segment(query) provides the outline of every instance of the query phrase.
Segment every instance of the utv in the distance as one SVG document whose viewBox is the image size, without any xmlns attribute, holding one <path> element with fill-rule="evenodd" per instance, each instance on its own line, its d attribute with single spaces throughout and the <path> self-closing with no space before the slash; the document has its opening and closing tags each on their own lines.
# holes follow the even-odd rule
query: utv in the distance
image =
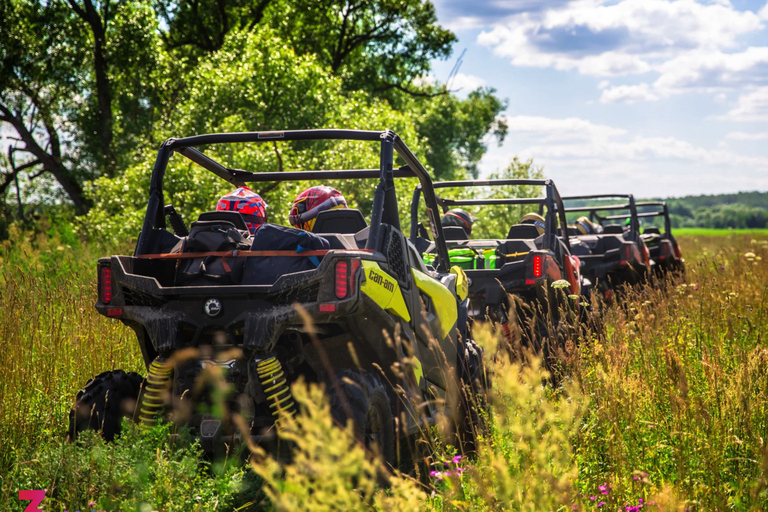
<svg viewBox="0 0 768 512">
<path fill-rule="evenodd" d="M 666 275 L 685 275 L 685 263 L 678 243 L 672 232 L 671 222 L 666 202 L 660 201 L 646 201 L 635 203 L 639 211 L 638 217 L 641 221 L 646 220 L 652 220 L 657 217 L 663 217 L 663 228 L 649 223 L 641 227 L 642 232 L 641 237 L 648 248 L 651 259 L 654 263 L 653 267 L 658 277 Z M 625 220 L 629 218 L 628 214 L 605 217 L 610 220 Z"/>
<path fill-rule="evenodd" d="M 520 343 L 520 333 L 526 338 L 523 343 L 550 356 L 549 345 L 543 342 L 557 332 L 560 321 L 575 321 L 585 295 L 589 295 L 589 283 L 581 277 L 579 260 L 571 255 L 564 208 L 555 184 L 549 179 L 498 179 L 488 180 L 436 182 L 433 186 L 440 191 L 437 202 L 444 214 L 453 208 L 472 208 L 478 219 L 470 235 L 459 226 L 444 226 L 442 230 L 446 238 L 451 265 L 462 266 L 469 280 L 470 316 L 476 321 L 492 321 L 500 326 L 508 342 L 513 347 Z M 419 222 L 419 201 L 424 189 L 417 185 L 411 205 L 411 240 L 429 264 L 441 265 L 444 261 L 436 243 L 431 241 L 423 222 Z M 498 238 L 478 237 L 476 233 L 486 219 L 503 218 L 507 223 Z M 465 187 L 480 187 L 484 189 L 479 196 L 471 199 L 451 198 L 446 196 L 447 189 L 453 189 L 454 198 Z M 525 210 L 532 213 L 540 212 L 539 226 L 520 219 Z M 513 197 L 522 187 L 539 193 L 539 197 Z M 564 312 L 572 314 L 570 319 L 562 318 Z M 552 285 L 559 281 L 566 289 Z M 512 317 L 518 321 L 510 323 Z"/>
<path fill-rule="evenodd" d="M 418 177 L 428 205 L 438 211 L 430 175 L 402 140 L 392 131 L 304 130 L 298 131 L 213 134 L 167 140 L 160 148 L 153 171 L 146 214 L 134 255 L 99 259 L 97 311 L 134 329 L 149 373 L 146 379 L 118 370 L 97 375 L 77 394 L 77 404 L 70 414 L 70 437 L 85 429 L 98 429 L 109 439 L 119 432 L 121 416 L 132 410 L 130 401 L 139 402 L 135 415 L 146 425 L 162 418 L 186 425 L 213 457 L 245 436 L 270 448 L 281 409 L 288 414 L 295 410 L 289 386 L 298 379 L 325 384 L 335 418 L 342 424 L 352 418 L 359 439 L 371 448 L 375 445 L 387 462 L 394 465 L 397 439 L 415 436 L 444 414 L 462 429 L 469 429 L 470 403 L 460 392 L 468 383 L 478 390 L 482 372 L 481 355 L 469 336 L 467 320 L 468 299 L 456 286 L 465 276 L 448 270 L 448 251 L 439 225 L 435 226 L 436 250 L 443 259 L 431 270 L 400 230 L 394 179 Z M 180 214 L 166 202 L 162 184 L 168 162 L 175 153 L 187 158 L 237 187 L 252 183 L 369 179 L 378 180 L 369 223 L 357 209 L 330 210 L 319 214 L 312 233 L 263 223 L 251 238 L 240 212 L 203 212 L 188 232 Z M 353 139 L 378 144 L 381 156 L 379 169 L 283 172 L 252 172 L 230 168 L 197 149 L 222 144 Z M 223 376 L 226 394 L 217 404 L 217 388 L 212 376 Z M 393 167 L 395 153 L 406 165 Z"/>
<path fill-rule="evenodd" d="M 576 221 L 579 215 L 588 215 L 591 227 L 596 228 L 594 232 L 584 233 L 572 226 L 568 228 L 571 250 L 583 263 L 582 271 L 596 289 L 606 299 L 610 300 L 616 291 L 621 291 L 624 286 L 631 286 L 647 282 L 652 278 L 652 262 L 648 249 L 641 236 L 636 204 L 632 194 L 605 194 L 562 197 L 569 220 Z M 627 215 L 628 222 L 623 224 L 615 222 L 611 219 L 623 214 Z M 617 199 L 625 202 L 616 203 Z"/>
</svg>

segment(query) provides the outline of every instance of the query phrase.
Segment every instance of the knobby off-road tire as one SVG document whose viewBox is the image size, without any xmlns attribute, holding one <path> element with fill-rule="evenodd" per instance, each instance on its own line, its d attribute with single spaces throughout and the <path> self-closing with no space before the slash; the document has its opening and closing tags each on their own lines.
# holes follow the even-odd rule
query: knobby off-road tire
<svg viewBox="0 0 768 512">
<path fill-rule="evenodd" d="M 113 441 L 115 437 L 120 434 L 122 417 L 133 417 L 144 380 L 138 373 L 115 370 L 102 373 L 91 379 L 77 395 L 75 408 L 70 410 L 69 421 L 68 439 L 73 442 L 81 431 L 94 430 L 99 431 L 106 441 Z"/>
<path fill-rule="evenodd" d="M 395 464 L 395 436 L 392 409 L 386 388 L 379 377 L 373 373 L 356 370 L 342 370 L 336 376 L 336 381 L 327 384 L 331 411 L 334 420 L 344 426 L 350 418 L 353 422 L 353 431 L 356 438 L 371 452 L 380 454 L 389 467 Z"/>
</svg>

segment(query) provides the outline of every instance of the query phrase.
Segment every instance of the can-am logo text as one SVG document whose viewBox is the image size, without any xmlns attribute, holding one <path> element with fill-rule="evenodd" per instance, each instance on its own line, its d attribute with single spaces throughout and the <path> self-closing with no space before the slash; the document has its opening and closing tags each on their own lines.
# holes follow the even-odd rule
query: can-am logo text
<svg viewBox="0 0 768 512">
<path fill-rule="evenodd" d="M 375 273 L 373 269 L 371 269 L 368 276 L 371 281 L 384 287 L 385 290 L 390 291 L 394 291 L 394 283 L 384 278 L 382 275 Z"/>
</svg>

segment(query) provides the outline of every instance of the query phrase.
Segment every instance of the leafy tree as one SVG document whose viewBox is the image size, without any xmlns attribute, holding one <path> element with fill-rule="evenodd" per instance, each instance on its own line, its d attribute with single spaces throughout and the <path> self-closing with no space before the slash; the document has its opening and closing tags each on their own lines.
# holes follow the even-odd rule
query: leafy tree
<svg viewBox="0 0 768 512">
<path fill-rule="evenodd" d="M 121 163 L 114 141 L 115 134 L 136 133 L 146 119 L 137 120 L 138 112 L 146 113 L 154 98 L 146 94 L 147 72 L 155 63 L 151 57 L 156 47 L 154 36 L 157 24 L 152 10 L 140 0 L 130 2 L 114 0 L 95 3 L 91 0 L 9 0 L 0 5 L 0 23 L 4 28 L 0 33 L 0 125 L 13 129 L 16 142 L 9 151 L 8 160 L 0 185 L 0 195 L 24 172 L 31 181 L 43 175 L 52 175 L 80 214 L 86 212 L 90 205 L 83 193 L 82 182 L 104 173 L 112 175 Z M 129 135 L 119 147 L 131 151 Z"/>
<path fill-rule="evenodd" d="M 189 95 L 170 118 L 166 127 L 174 133 L 200 133 L 216 131 L 243 131 L 279 128 L 289 126 L 299 129 L 331 126 L 353 129 L 369 129 L 371 125 L 391 127 L 416 149 L 418 145 L 414 126 L 408 118 L 380 101 L 371 101 L 362 94 L 344 92 L 341 80 L 329 74 L 313 55 L 299 56 L 269 29 L 263 27 L 251 33 L 239 32 L 230 34 L 223 47 L 198 68 L 198 76 L 189 86 Z M 253 171 L 276 171 L 378 167 L 379 151 L 375 144 L 349 141 L 331 142 L 290 142 L 211 146 L 202 150 L 229 167 Z M 116 178 L 99 178 L 88 191 L 96 204 L 85 220 L 90 232 L 106 237 L 136 237 L 141 225 L 155 152 L 145 149 L 141 161 Z M 187 221 L 196 219 L 200 212 L 211 210 L 219 196 L 231 189 L 231 185 L 179 155 L 171 159 L 164 183 L 166 202 L 173 203 Z M 301 189 L 318 183 L 297 182 L 282 184 L 254 184 L 253 189 L 262 195 L 267 202 L 270 221 L 285 224 L 291 203 Z M 373 180 L 354 180 L 345 182 L 327 182 L 342 191 L 351 204 L 369 212 L 375 184 Z M 410 180 L 397 180 L 403 202 L 409 198 L 415 184 Z"/>
</svg>

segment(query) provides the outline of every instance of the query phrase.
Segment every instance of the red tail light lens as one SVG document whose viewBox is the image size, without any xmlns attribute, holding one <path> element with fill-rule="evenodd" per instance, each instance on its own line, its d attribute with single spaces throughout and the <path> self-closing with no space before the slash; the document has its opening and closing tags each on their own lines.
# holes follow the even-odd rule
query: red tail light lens
<svg viewBox="0 0 768 512">
<path fill-rule="evenodd" d="M 346 261 L 340 261 L 336 263 L 335 270 L 335 294 L 338 299 L 343 299 L 347 297 L 349 293 L 349 280 L 350 272 L 349 263 Z"/>
<path fill-rule="evenodd" d="M 107 304 L 111 303 L 113 292 L 111 267 L 107 266 L 103 266 L 100 268 L 99 283 L 99 298 L 102 303 Z"/>
<path fill-rule="evenodd" d="M 629 244 L 625 244 L 623 247 L 623 255 L 622 259 L 626 260 L 630 260 L 632 257 L 632 246 Z"/>
<path fill-rule="evenodd" d="M 533 259 L 533 276 L 536 278 L 542 277 L 543 271 L 543 267 L 542 256 L 536 254 Z"/>
</svg>

